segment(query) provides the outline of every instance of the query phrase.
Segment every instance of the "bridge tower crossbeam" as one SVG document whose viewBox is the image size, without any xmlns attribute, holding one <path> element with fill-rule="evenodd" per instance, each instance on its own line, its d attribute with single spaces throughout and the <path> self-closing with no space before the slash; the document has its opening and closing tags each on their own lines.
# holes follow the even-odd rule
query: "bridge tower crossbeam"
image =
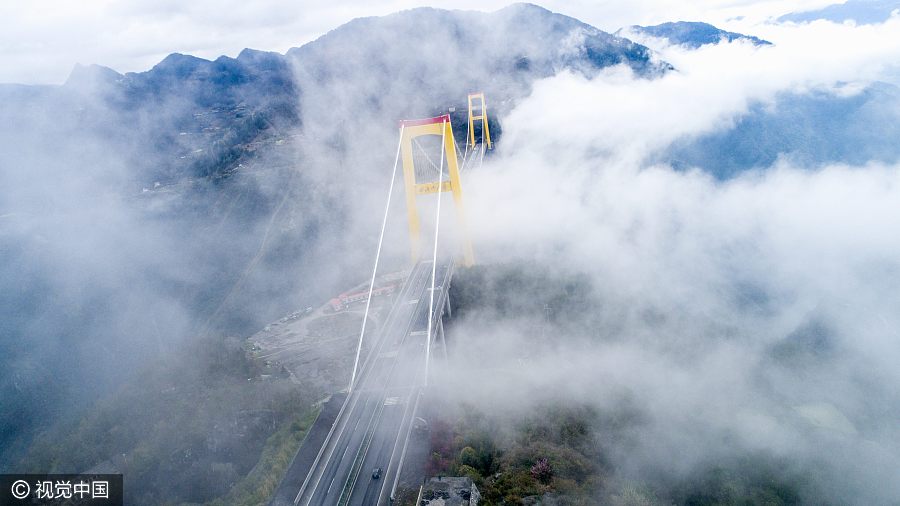
<svg viewBox="0 0 900 506">
<path fill-rule="evenodd" d="M 419 261 L 421 245 L 421 226 L 416 201 L 418 196 L 441 192 L 452 192 L 458 223 L 462 233 L 463 263 L 467 266 L 474 265 L 474 254 L 468 232 L 464 206 L 456 146 L 452 131 L 449 114 L 432 118 L 401 121 L 402 132 L 400 144 L 406 192 L 407 209 L 411 244 L 412 261 Z M 443 140 L 441 149 L 446 160 L 447 171 L 449 178 L 431 182 L 419 182 L 416 178 L 416 170 L 413 151 L 413 143 L 419 136 L 441 136 Z"/>
</svg>

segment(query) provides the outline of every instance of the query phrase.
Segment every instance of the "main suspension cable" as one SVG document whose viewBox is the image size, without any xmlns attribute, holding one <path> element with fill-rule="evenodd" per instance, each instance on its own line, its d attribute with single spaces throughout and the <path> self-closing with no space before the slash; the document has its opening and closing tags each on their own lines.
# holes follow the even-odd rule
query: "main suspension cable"
<svg viewBox="0 0 900 506">
<path fill-rule="evenodd" d="M 396 176 L 405 125 L 401 125 L 398 143 L 388 196 L 379 238 L 378 246 L 364 314 L 352 373 L 348 389 L 348 393 L 352 392 L 356 378 L 367 321 L 379 262 L 382 249 L 385 232 Z"/>
<path fill-rule="evenodd" d="M 440 222 L 441 198 L 442 194 L 441 187 L 443 179 L 444 152 L 446 148 L 445 140 L 447 127 L 446 120 L 442 121 L 442 131 L 440 168 L 440 172 L 438 182 L 438 192 L 434 239 L 431 285 L 429 305 L 427 335 L 425 367 L 425 377 L 424 382 L 427 387 L 430 361 L 430 350 L 433 330 L 434 308 L 434 297 L 436 274 L 436 265 Z"/>
</svg>

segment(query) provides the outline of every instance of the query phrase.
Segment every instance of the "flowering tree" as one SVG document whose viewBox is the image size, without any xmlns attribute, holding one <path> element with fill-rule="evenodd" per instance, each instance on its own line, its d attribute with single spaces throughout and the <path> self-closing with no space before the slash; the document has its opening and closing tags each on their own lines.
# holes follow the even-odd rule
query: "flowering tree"
<svg viewBox="0 0 900 506">
<path fill-rule="evenodd" d="M 531 475 L 542 484 L 548 484 L 551 480 L 553 476 L 553 470 L 547 458 L 540 458 L 531 468 Z"/>
</svg>

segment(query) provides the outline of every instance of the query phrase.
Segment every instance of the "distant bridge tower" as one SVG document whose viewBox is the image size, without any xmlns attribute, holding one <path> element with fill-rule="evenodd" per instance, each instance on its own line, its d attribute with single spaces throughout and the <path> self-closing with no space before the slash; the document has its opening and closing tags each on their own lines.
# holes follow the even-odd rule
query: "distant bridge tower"
<svg viewBox="0 0 900 506">
<path fill-rule="evenodd" d="M 403 165 L 410 236 L 412 247 L 412 259 L 417 262 L 420 254 L 421 241 L 420 222 L 416 201 L 417 196 L 440 192 L 452 192 L 463 245 L 463 261 L 466 266 L 474 265 L 474 255 L 468 232 L 463 202 L 456 146 L 448 114 L 433 118 L 401 121 L 402 135 L 400 141 Z M 416 176 L 426 174 L 426 167 L 417 167 L 415 161 L 426 162 L 432 166 L 435 161 L 414 155 L 413 146 L 415 142 L 417 149 L 422 149 L 417 140 L 420 136 L 442 136 L 441 155 L 446 162 L 440 167 L 432 167 L 448 175 L 448 179 L 442 179 L 432 182 L 419 182 Z"/>
<path fill-rule="evenodd" d="M 482 124 L 483 140 L 487 147 L 492 150 L 492 145 L 489 130 L 485 100 L 483 92 L 478 92 L 468 94 L 468 130 L 469 134 L 468 143 L 471 147 L 475 147 L 475 133 L 474 128 L 475 122 L 480 120 Z"/>
</svg>

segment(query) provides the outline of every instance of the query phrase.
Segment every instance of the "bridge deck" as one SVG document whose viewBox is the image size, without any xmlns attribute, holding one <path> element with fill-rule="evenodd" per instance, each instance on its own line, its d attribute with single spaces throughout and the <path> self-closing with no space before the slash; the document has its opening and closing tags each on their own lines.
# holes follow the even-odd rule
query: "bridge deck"
<svg viewBox="0 0 900 506">
<path fill-rule="evenodd" d="M 395 480 L 401 469 L 400 462 L 421 389 L 425 381 L 425 360 L 431 280 L 431 262 L 419 262 L 409 275 L 381 331 L 367 338 L 377 339 L 362 367 L 356 387 L 346 400 L 327 438 L 300 489 L 295 492 L 293 503 L 303 505 L 359 504 L 363 505 L 388 504 Z M 436 272 L 433 324 L 433 337 L 446 300 L 452 269 L 451 263 L 439 263 Z M 374 468 L 382 468 L 381 476 L 376 479 L 371 476 Z"/>
</svg>

